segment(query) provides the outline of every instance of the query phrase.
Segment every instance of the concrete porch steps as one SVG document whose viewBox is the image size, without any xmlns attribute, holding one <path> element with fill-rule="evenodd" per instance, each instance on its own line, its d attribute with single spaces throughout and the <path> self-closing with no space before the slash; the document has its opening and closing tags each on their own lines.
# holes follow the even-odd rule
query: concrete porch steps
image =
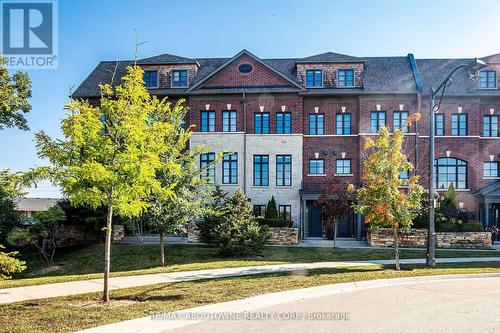
<svg viewBox="0 0 500 333">
<path fill-rule="evenodd" d="M 158 235 L 149 235 L 147 236 L 142 236 L 142 243 L 140 243 L 136 236 L 126 236 L 122 239 L 113 243 L 120 244 L 144 244 L 142 245 L 153 244 L 159 244 L 160 240 Z M 187 237 L 179 236 L 168 236 L 164 238 L 165 244 L 187 244 Z"/>
<path fill-rule="evenodd" d="M 354 238 L 337 238 L 335 246 L 339 248 L 368 248 L 366 241 L 359 241 Z M 333 240 L 329 240 L 321 238 L 307 238 L 309 239 L 300 240 L 298 246 L 307 247 L 333 247 Z"/>
</svg>

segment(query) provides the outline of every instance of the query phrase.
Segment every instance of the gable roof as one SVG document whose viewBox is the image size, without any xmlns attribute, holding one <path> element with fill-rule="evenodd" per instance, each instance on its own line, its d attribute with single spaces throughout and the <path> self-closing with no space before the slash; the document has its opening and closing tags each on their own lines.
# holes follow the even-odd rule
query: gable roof
<svg viewBox="0 0 500 333">
<path fill-rule="evenodd" d="M 194 59 L 165 53 L 160 55 L 155 56 L 142 59 L 137 61 L 137 64 L 147 65 L 150 64 L 150 65 L 157 64 L 197 64 L 197 61 Z"/>
<path fill-rule="evenodd" d="M 203 79 L 199 80 L 188 89 L 187 88 L 187 92 L 191 92 L 198 87 L 204 82 L 208 80 L 208 79 L 216 74 L 239 58 L 244 55 L 248 56 L 257 62 L 269 69 L 273 72 L 287 81 L 292 85 L 296 87 L 301 90 L 304 90 L 304 88 L 294 80 L 290 79 L 289 77 L 285 75 L 269 64 L 257 57 L 247 50 L 244 49 L 231 58 L 224 62 L 224 63 L 209 74 L 204 77 Z"/>
<path fill-rule="evenodd" d="M 341 62 L 339 63 L 352 62 L 364 62 L 364 59 L 348 55 L 332 52 L 326 52 L 321 54 L 313 55 L 308 57 L 297 59 L 296 63 L 308 63 L 315 62 L 330 63 L 334 63 Z"/>
<path fill-rule="evenodd" d="M 482 58 L 480 59 L 487 63 L 493 63 L 497 64 L 500 63 L 500 53 L 495 54 L 491 55 Z"/>
<path fill-rule="evenodd" d="M 22 211 L 41 212 L 46 211 L 50 208 L 56 205 L 61 199 L 49 198 L 38 198 L 25 197 L 21 198 L 14 199 L 14 203 L 17 211 Z"/>
</svg>

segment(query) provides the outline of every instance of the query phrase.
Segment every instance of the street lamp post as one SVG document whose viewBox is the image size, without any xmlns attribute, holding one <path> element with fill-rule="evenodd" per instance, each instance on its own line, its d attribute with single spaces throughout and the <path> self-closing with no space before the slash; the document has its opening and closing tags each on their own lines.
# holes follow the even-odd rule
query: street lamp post
<svg viewBox="0 0 500 333">
<path fill-rule="evenodd" d="M 429 93 L 430 97 L 429 112 L 429 218 L 427 240 L 427 253 L 426 262 L 427 266 L 436 266 L 435 257 L 436 238 L 435 235 L 435 168 L 434 164 L 435 154 L 435 113 L 439 110 L 446 88 L 451 85 L 451 78 L 454 73 L 461 68 L 467 68 L 472 75 L 479 70 L 487 66 L 482 60 L 476 58 L 468 64 L 462 64 L 454 68 L 441 84 L 435 90 L 432 86 Z M 435 102 L 435 96 L 440 93 L 439 103 L 436 106 Z"/>
</svg>

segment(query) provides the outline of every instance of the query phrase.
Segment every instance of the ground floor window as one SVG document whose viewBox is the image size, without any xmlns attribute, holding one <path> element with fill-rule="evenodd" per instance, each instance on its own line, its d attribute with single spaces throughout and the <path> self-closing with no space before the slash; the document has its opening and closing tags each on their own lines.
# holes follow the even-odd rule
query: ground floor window
<svg viewBox="0 0 500 333">
<path fill-rule="evenodd" d="M 253 213 L 255 217 L 259 217 L 264 218 L 265 216 L 266 209 L 266 205 L 254 205 L 253 208 Z"/>
<path fill-rule="evenodd" d="M 483 176 L 486 177 L 498 177 L 499 175 L 499 173 L 498 162 L 484 162 L 483 167 Z"/>
<path fill-rule="evenodd" d="M 436 184 L 436 188 L 441 189 L 447 189 L 451 183 L 455 189 L 467 189 L 467 163 L 462 160 L 454 158 L 440 158 L 435 160 L 435 166 L 436 176 L 435 180 Z"/>
<path fill-rule="evenodd" d="M 351 160 L 349 159 L 337 159 L 336 164 L 336 173 L 339 174 L 351 174 Z"/>
<path fill-rule="evenodd" d="M 291 220 L 291 205 L 279 205 L 279 218 L 282 219 L 287 220 Z"/>
</svg>

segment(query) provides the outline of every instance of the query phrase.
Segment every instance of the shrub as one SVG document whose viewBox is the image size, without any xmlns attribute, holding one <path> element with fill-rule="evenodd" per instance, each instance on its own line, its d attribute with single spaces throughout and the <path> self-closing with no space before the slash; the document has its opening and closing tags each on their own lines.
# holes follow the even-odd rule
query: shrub
<svg viewBox="0 0 500 333">
<path fill-rule="evenodd" d="M 455 190 L 453 184 L 450 184 L 447 191 L 443 197 L 442 198 L 440 204 L 440 206 L 444 208 L 444 207 L 456 209 L 457 207 Z"/>
<path fill-rule="evenodd" d="M 268 219 L 278 219 L 278 212 L 274 196 L 272 196 L 267 205 L 265 214 L 265 218 Z"/>
<path fill-rule="evenodd" d="M 214 232 L 215 240 L 218 245 L 220 254 L 224 256 L 244 256 L 258 254 L 261 252 L 267 239 L 267 227 L 260 227 L 252 213 L 252 207 L 249 203 L 244 193 L 239 188 L 232 196 L 226 200 L 225 207 L 225 213 L 220 224 L 215 228 Z"/>
<path fill-rule="evenodd" d="M 459 224 L 451 223 L 438 223 L 440 224 L 436 224 L 436 231 L 441 232 L 456 232 L 460 231 L 461 228 Z"/>
<path fill-rule="evenodd" d="M 214 243 L 216 238 L 215 229 L 219 226 L 222 221 L 222 217 L 214 215 L 206 215 L 204 219 L 196 224 L 200 231 L 200 240 L 205 243 Z"/>
<path fill-rule="evenodd" d="M 478 223 L 466 223 L 462 224 L 462 231 L 467 232 L 482 232 L 483 230 L 482 224 Z"/>
<path fill-rule="evenodd" d="M 257 220 L 258 224 L 262 226 L 266 225 L 269 227 L 286 227 L 290 228 L 293 227 L 293 221 L 280 219 L 271 219 L 261 218 L 257 218 Z"/>
<path fill-rule="evenodd" d="M 24 261 L 21 261 L 15 258 L 18 252 L 4 252 L 5 247 L 2 245 L 0 245 L 0 280 L 9 279 L 11 274 L 14 273 L 23 271 L 26 267 Z"/>
</svg>

